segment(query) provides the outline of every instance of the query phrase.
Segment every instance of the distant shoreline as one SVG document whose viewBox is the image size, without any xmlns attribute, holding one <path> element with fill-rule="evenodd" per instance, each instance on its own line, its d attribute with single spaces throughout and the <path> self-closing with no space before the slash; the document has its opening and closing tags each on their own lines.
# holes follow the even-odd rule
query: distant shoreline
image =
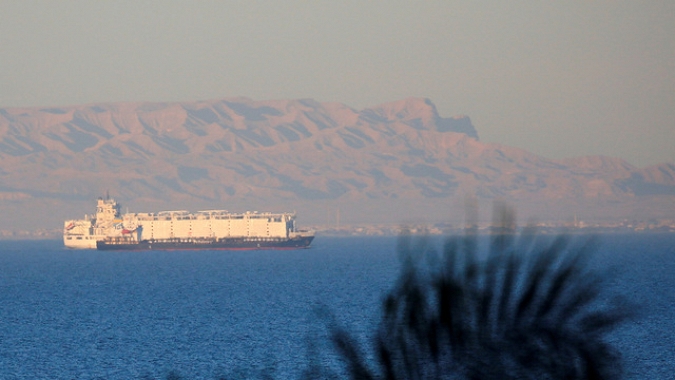
<svg viewBox="0 0 675 380">
<path fill-rule="evenodd" d="M 450 226 L 442 224 L 415 225 L 397 224 L 368 224 L 333 226 L 318 225 L 308 227 L 316 232 L 317 236 L 338 237 L 363 236 L 398 236 L 404 230 L 413 235 L 423 235 L 444 236 L 463 235 L 467 230 L 463 227 Z M 661 220 L 660 221 L 618 222 L 613 222 L 586 224 L 582 222 L 578 223 L 552 223 L 539 222 L 534 226 L 537 234 L 546 235 L 552 235 L 564 233 L 571 234 L 610 234 L 633 233 L 675 233 L 675 220 Z M 0 230 L 0 240 L 47 240 L 62 239 L 63 229 L 40 229 L 36 230 Z M 477 226 L 477 234 L 482 235 L 489 235 L 495 233 L 489 224 L 482 224 Z M 519 226 L 514 230 L 500 230 L 501 233 L 521 233 L 524 226 Z"/>
</svg>

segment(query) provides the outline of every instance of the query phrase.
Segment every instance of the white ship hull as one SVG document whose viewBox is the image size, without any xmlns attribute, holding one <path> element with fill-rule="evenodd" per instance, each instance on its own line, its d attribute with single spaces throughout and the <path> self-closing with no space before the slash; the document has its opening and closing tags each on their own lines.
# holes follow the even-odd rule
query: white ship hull
<svg viewBox="0 0 675 380">
<path fill-rule="evenodd" d="M 85 236 L 64 236 L 64 246 L 68 248 L 75 249 L 96 249 L 96 243 L 97 241 L 105 238 L 105 236 L 97 236 L 93 235 Z"/>
<path fill-rule="evenodd" d="M 64 246 L 68 248 L 79 249 L 96 249 L 96 243 L 97 239 L 101 239 L 105 237 L 94 235 L 94 221 L 88 218 L 80 220 L 68 220 L 64 222 L 64 234 L 63 236 Z"/>
</svg>

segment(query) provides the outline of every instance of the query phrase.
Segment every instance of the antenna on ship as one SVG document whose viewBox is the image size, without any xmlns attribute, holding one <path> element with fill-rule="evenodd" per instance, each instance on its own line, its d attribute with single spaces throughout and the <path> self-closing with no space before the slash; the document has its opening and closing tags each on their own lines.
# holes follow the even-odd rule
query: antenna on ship
<svg viewBox="0 0 675 380">
<path fill-rule="evenodd" d="M 109 200 L 110 198 L 109 194 L 109 190 L 106 190 L 106 200 Z"/>
</svg>

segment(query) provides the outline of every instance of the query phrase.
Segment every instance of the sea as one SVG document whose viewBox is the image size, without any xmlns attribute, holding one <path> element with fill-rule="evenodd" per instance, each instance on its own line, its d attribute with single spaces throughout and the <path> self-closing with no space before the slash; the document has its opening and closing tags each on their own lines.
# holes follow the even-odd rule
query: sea
<svg viewBox="0 0 675 380">
<path fill-rule="evenodd" d="M 60 241 L 0 241 L 0 379 L 182 379 L 298 378 L 313 357 L 325 366 L 339 366 L 328 338 L 328 327 L 334 324 L 344 327 L 366 352 L 380 313 L 383 296 L 395 283 L 401 266 L 396 237 L 333 237 L 317 236 L 310 249 L 283 251 L 188 251 L 100 252 L 93 250 L 66 250 Z M 600 245 L 590 265 L 605 275 L 607 292 L 621 295 L 638 311 L 637 316 L 610 333 L 608 340 L 620 351 L 627 379 L 672 379 L 675 372 L 675 233 L 600 234 Z"/>
</svg>

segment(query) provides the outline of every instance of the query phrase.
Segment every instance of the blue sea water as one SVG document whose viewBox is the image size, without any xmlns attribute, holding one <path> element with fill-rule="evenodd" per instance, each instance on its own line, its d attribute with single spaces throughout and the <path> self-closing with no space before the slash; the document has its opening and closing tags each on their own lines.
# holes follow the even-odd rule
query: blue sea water
<svg viewBox="0 0 675 380">
<path fill-rule="evenodd" d="M 254 377 L 266 372 L 279 379 L 296 378 L 306 366 L 309 352 L 330 352 L 326 337 L 326 326 L 330 320 L 325 311 L 354 334 L 366 345 L 368 333 L 376 323 L 383 294 L 394 284 L 399 268 L 395 238 L 332 238 L 319 236 L 308 250 L 228 252 L 219 251 L 109 252 L 65 250 L 59 241 L 0 241 L 0 379 L 163 379 L 172 372 L 189 379 L 205 379 Z M 604 235 L 593 265 L 607 274 L 609 291 L 623 295 L 639 309 L 639 316 L 612 333 L 610 340 L 622 352 L 628 379 L 671 379 L 675 369 L 675 234 L 636 234 L 631 235 Z"/>
</svg>

